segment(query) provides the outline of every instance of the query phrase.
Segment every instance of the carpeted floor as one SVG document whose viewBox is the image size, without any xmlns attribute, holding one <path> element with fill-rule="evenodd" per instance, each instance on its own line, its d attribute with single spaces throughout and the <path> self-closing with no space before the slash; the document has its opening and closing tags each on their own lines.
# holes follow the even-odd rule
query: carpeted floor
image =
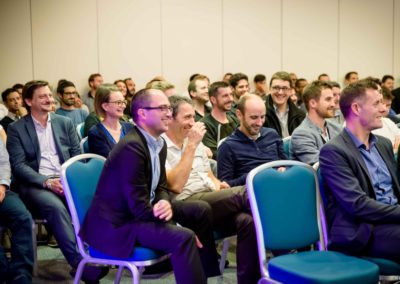
<svg viewBox="0 0 400 284">
<path fill-rule="evenodd" d="M 69 274 L 70 268 L 59 249 L 51 248 L 46 245 L 38 246 L 38 262 L 39 268 L 37 277 L 34 277 L 33 282 L 35 284 L 48 284 L 52 283 L 69 284 L 73 283 L 73 279 Z M 236 278 L 236 274 L 235 243 L 232 241 L 228 255 L 228 259 L 230 263 L 229 267 L 225 269 L 223 277 L 214 277 L 209 279 L 208 283 L 212 284 L 217 283 L 224 283 L 229 284 L 237 283 Z M 141 283 L 150 284 L 166 284 L 175 283 L 173 272 L 162 275 L 158 275 L 156 278 L 148 276 L 142 277 Z M 111 269 L 109 274 L 101 280 L 101 284 L 114 283 L 114 278 L 117 271 L 116 269 Z M 129 271 L 125 271 L 121 283 L 132 283 Z"/>
</svg>

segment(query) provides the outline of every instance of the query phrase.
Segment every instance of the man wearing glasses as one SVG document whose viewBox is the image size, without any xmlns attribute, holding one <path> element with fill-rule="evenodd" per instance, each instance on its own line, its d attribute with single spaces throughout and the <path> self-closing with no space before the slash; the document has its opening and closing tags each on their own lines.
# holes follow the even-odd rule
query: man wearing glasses
<svg viewBox="0 0 400 284">
<path fill-rule="evenodd" d="M 274 128 L 282 138 L 290 136 L 295 128 L 300 125 L 305 117 L 305 113 L 301 110 L 290 100 L 291 80 L 290 75 L 285 72 L 277 72 L 272 77 L 270 83 L 270 88 L 271 94 L 267 97 L 266 104 L 267 111 L 266 118 L 264 125 L 266 127 Z"/>
<path fill-rule="evenodd" d="M 131 111 L 133 119 L 136 124 L 130 132 L 116 144 L 109 154 L 97 187 L 96 193 L 80 233 L 87 243 L 96 249 L 113 257 L 126 258 L 131 255 L 135 246 L 142 246 L 154 249 L 161 252 L 171 254 L 171 260 L 177 283 L 207 283 L 206 277 L 219 275 L 217 256 L 211 228 L 212 220 L 212 214 L 210 206 L 204 201 L 170 201 L 167 186 L 165 166 L 167 151 L 166 145 L 160 135 L 168 130 L 172 114 L 170 104 L 167 97 L 162 91 L 153 89 L 143 89 L 134 96 L 131 106 Z M 176 226 L 176 222 L 185 227 Z"/>
<path fill-rule="evenodd" d="M 57 91 L 60 101 L 60 107 L 54 113 L 67 117 L 71 119 L 75 127 L 79 124 L 84 122 L 88 114 L 85 110 L 81 109 L 75 109 L 75 103 L 77 92 L 75 86 L 72 82 L 68 81 L 63 81 L 58 85 Z"/>
</svg>

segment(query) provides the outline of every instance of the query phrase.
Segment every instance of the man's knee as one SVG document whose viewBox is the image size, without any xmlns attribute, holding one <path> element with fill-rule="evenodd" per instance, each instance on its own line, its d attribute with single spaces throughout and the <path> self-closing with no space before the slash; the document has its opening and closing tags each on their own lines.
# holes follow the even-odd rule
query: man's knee
<svg viewBox="0 0 400 284">
<path fill-rule="evenodd" d="M 236 227 L 238 231 L 249 231 L 255 232 L 255 229 L 253 217 L 250 214 L 246 213 L 242 212 L 244 213 L 240 213 L 235 216 L 235 221 Z"/>
</svg>

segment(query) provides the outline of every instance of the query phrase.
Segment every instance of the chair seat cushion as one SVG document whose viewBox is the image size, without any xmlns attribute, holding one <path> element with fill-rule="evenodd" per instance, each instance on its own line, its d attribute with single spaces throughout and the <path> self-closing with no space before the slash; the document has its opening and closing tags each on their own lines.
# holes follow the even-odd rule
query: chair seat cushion
<svg viewBox="0 0 400 284">
<path fill-rule="evenodd" d="M 89 253 L 91 257 L 107 259 L 113 260 L 134 261 L 146 261 L 156 259 L 166 254 L 164 254 L 148 248 L 142 247 L 135 247 L 133 252 L 131 256 L 128 258 L 118 258 L 112 257 L 108 255 L 98 251 L 91 247 L 89 247 Z"/>
<path fill-rule="evenodd" d="M 387 275 L 385 276 L 392 275 L 400 275 L 400 263 L 386 259 L 370 257 L 365 257 L 363 258 L 374 263 L 379 266 L 379 271 L 380 275 Z"/>
<path fill-rule="evenodd" d="M 372 263 L 356 257 L 347 256 L 341 253 L 329 251 L 309 251 L 295 254 L 291 254 L 277 257 L 271 259 L 268 264 L 268 270 L 271 278 L 284 283 L 294 283 L 298 284 L 307 283 L 344 283 L 348 284 L 357 283 L 377 283 L 379 278 L 379 273 L 378 266 Z"/>
</svg>

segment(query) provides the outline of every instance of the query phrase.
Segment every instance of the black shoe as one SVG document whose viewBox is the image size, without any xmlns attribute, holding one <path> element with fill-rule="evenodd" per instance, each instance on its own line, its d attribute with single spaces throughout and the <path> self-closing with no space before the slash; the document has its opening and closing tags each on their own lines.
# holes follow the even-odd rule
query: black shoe
<svg viewBox="0 0 400 284">
<path fill-rule="evenodd" d="M 48 241 L 47 245 L 52 248 L 59 248 L 58 244 L 54 236 L 52 235 L 51 235 L 48 240 Z"/>
<path fill-rule="evenodd" d="M 106 276 L 109 272 L 109 268 L 105 266 L 94 266 L 86 265 L 81 276 L 81 280 L 87 284 L 94 284 L 99 283 L 99 280 Z M 76 272 L 77 268 L 72 268 L 69 274 L 73 277 L 75 277 Z"/>
<path fill-rule="evenodd" d="M 148 266 L 145 267 L 145 271 L 144 269 L 143 275 L 153 275 L 164 274 L 172 271 L 173 269 L 170 259 L 166 259 L 158 263 Z"/>
</svg>

